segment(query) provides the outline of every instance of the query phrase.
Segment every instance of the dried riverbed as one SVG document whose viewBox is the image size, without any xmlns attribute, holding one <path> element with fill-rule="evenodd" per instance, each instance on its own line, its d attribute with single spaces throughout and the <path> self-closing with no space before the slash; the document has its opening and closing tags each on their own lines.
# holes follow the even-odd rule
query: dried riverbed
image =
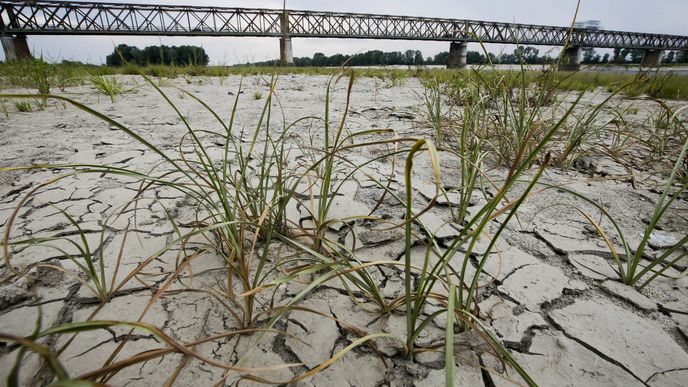
<svg viewBox="0 0 688 387">
<path fill-rule="evenodd" d="M 579 211 L 600 219 L 594 207 L 563 192 L 548 189 L 528 199 L 497 243 L 497 252 L 483 269 L 479 307 L 483 321 L 541 386 L 682 386 L 688 379 L 688 279 L 658 278 L 640 291 L 619 282 L 608 247 Z M 151 297 L 177 269 L 181 247 L 175 247 L 153 260 L 103 307 L 83 282 L 64 271 L 78 272 L 78 268 L 62 252 L 77 253 L 64 240 L 54 247 L 10 248 L 11 265 L 26 275 L 0 284 L 0 332 L 28 337 L 40 311 L 43 328 L 91 319 L 135 321 L 141 317 L 177 341 L 190 342 L 237 329 L 220 300 L 190 289 L 220 289 L 226 278 L 223 258 L 215 251 L 202 252 L 171 287 L 147 309 Z M 139 209 L 109 217 L 135 196 L 141 184 L 132 178 L 87 174 L 68 177 L 40 189 L 18 212 L 11 230 L 11 239 L 60 235 L 79 238 L 59 208 L 70 214 L 84 232 L 92 251 L 101 251 L 107 274 L 113 276 L 119 261 L 118 280 L 175 238 L 175 226 L 193 223 L 195 207 L 183 194 L 160 187 L 150 190 L 138 204 Z M 195 346 L 193 350 L 216 362 L 259 368 L 298 362 L 302 365 L 255 374 L 280 383 L 311 370 L 366 333 L 389 332 L 403 337 L 406 322 L 400 311 L 380 316 L 372 305 L 356 305 L 341 282 L 333 279 L 314 290 L 274 327 L 288 335 L 266 332 L 257 346 L 250 347 L 257 335 L 229 336 Z M 40 164 L 102 164 L 148 172 L 161 158 L 110 124 L 63 102 L 50 101 L 46 110 L 23 113 L 12 111 L 0 120 L 0 167 Z M 547 169 L 541 181 L 580 191 L 615 215 L 632 246 L 639 238 L 659 196 L 664 174 L 654 164 L 626 168 L 608 156 L 577 169 Z M 350 385 L 355 386 L 438 385 L 444 383 L 444 316 L 421 334 L 417 343 L 436 350 L 418 354 L 413 363 L 403 359 L 397 343 L 381 340 L 374 346 L 360 346 L 298 385 Z M 429 137 L 433 134 L 423 115 L 422 86 L 417 79 L 408 79 L 405 85 L 388 87 L 380 80 L 365 77 L 355 82 L 346 126 L 349 131 L 390 128 L 399 137 Z M 114 102 L 87 86 L 68 88 L 65 94 L 122 123 L 164 151 L 174 155 L 186 130 L 181 120 L 154 89 L 133 77 L 122 77 L 132 90 Z M 379 179 L 403 196 L 403 159 L 374 161 L 343 184 L 329 211 L 334 220 L 374 213 L 389 220 L 403 220 L 404 207 L 388 197 L 376 206 L 384 191 L 370 179 Z M 176 352 L 125 368 L 107 382 L 113 385 L 162 385 L 174 375 L 177 385 L 252 384 L 243 372 L 229 371 Z M 152 335 L 120 326 L 77 334 L 58 358 L 72 377 L 100 368 L 126 336 L 129 340 L 115 358 L 119 360 L 165 346 Z M 233 76 L 221 82 L 216 78 L 165 79 L 163 88 L 194 128 L 218 128 L 203 106 L 170 86 L 179 86 L 205 101 L 222 116 L 228 118 L 240 78 Z M 324 116 L 328 76 L 286 75 L 278 79 L 271 124 L 278 129 L 305 116 Z M 522 382 L 514 370 L 506 370 L 487 353 L 486 344 L 471 332 L 456 336 L 456 386 L 504 386 Z M 360 219 L 331 227 L 331 236 L 353 250 L 360 261 L 399 260 L 404 254 L 404 234 Z M 3 233 L 14 209 L 30 190 L 70 169 L 1 172 L 0 178 L 0 229 Z M 251 133 L 265 104 L 265 78 L 245 77 L 234 128 Z M 674 203 L 652 238 L 649 254 L 657 254 L 688 232 L 688 200 L 684 197 Z M 305 120 L 292 129 L 290 158 L 295 164 L 308 159 L 307 146 L 323 144 L 321 126 Z M 442 241 L 456 235 L 460 225 L 451 222 L 450 194 L 420 219 Z M 426 156 L 418 156 L 414 173 L 414 202 L 421 209 L 434 195 L 431 170 Z M 385 297 L 391 300 L 403 293 L 403 270 L 391 265 L 370 270 Z M 26 385 L 47 382 L 35 353 L 25 356 L 19 380 Z M 263 302 L 279 304 L 302 291 L 304 283 L 294 281 L 264 294 Z M 458 185 L 457 158 L 442 151 L 440 155 L 444 186 Z M 344 111 L 347 83 L 341 80 L 333 89 L 331 105 L 335 125 Z M 15 343 L 0 344 L 0 375 L 8 375 L 19 351 Z M 638 107 L 628 119 L 642 122 L 656 108 L 647 100 L 623 101 L 617 96 L 612 102 Z M 296 224 L 307 218 L 311 192 L 305 187 L 288 216 Z M 392 149 L 388 145 L 349 151 L 346 159 L 358 164 Z M 72 336 L 64 335 L 40 341 L 53 350 L 62 349 Z M 590 107 L 607 97 L 600 92 L 585 96 L 582 102 Z M 684 257 L 667 274 L 677 275 L 688 266 Z M 416 249 L 412 259 L 422 263 L 424 249 Z M 494 168 L 488 175 L 498 178 L 508 171 Z M 5 279 L 12 274 L 3 261 L 0 272 Z M 471 208 L 478 209 L 483 198 L 476 196 Z M 222 143 L 208 149 L 220 155 Z M 194 149 L 183 146 L 182 153 L 191 155 Z M 276 250 L 274 260 L 286 252 Z"/>
</svg>

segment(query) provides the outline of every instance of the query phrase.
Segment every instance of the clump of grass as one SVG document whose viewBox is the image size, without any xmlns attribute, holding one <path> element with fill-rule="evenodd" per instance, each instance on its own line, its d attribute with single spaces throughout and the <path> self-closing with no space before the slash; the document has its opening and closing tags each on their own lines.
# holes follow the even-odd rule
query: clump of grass
<svg viewBox="0 0 688 387">
<path fill-rule="evenodd" d="M 401 87 L 406 84 L 406 80 L 409 75 L 405 70 L 388 70 L 383 72 L 378 76 L 384 81 L 384 87 L 387 88 Z"/>
<path fill-rule="evenodd" d="M 432 126 L 436 139 L 439 144 L 442 144 L 444 139 L 444 132 L 442 122 L 443 118 L 442 113 L 442 94 L 439 81 L 432 79 L 424 83 L 424 103 L 426 115 Z"/>
<path fill-rule="evenodd" d="M 43 95 L 49 94 L 51 89 L 56 83 L 56 66 L 45 61 L 42 54 L 40 58 L 15 61 L 7 65 L 6 81 L 10 85 L 23 87 L 29 89 L 36 90 L 38 94 Z M 39 108 L 44 109 L 46 105 L 46 100 L 41 97 Z"/>
<path fill-rule="evenodd" d="M 44 61 L 42 56 L 40 58 L 25 62 L 26 65 L 25 70 L 28 77 L 32 85 L 37 89 L 39 94 L 49 94 L 54 81 L 54 77 L 56 72 L 55 66 Z"/>
<path fill-rule="evenodd" d="M 584 213 L 583 215 L 605 242 L 609 248 L 616 266 L 620 279 L 625 284 L 642 288 L 646 286 L 659 276 L 663 276 L 664 272 L 688 254 L 684 248 L 688 243 L 688 235 L 684 236 L 671 247 L 663 251 L 654 258 L 646 258 L 649 256 L 646 251 L 650 239 L 658 224 L 670 209 L 673 203 L 684 195 L 688 189 L 688 182 L 679 183 L 682 169 L 688 152 L 688 140 L 685 140 L 664 187 L 646 226 L 642 233 L 641 240 L 635 249 L 630 244 L 614 217 L 602 206 L 580 194 L 568 189 L 564 190 L 586 201 L 596 207 L 605 218 L 609 219 L 620 240 L 623 250 L 620 255 L 609 237 L 592 217 Z M 680 275 L 685 276 L 685 272 Z"/>
<path fill-rule="evenodd" d="M 48 264 L 39 264 L 38 267 L 43 267 L 64 272 L 71 277 L 76 279 L 96 296 L 101 303 L 105 303 L 111 296 L 105 276 L 104 260 L 102 256 L 98 259 L 93 248 L 89 244 L 84 231 L 76 220 L 63 209 L 55 207 L 74 229 L 73 233 L 78 236 L 77 240 L 64 236 L 35 237 L 19 240 L 9 241 L 9 227 L 5 231 L 5 237 L 3 243 L 5 262 L 15 275 L 23 275 L 12 268 L 8 248 L 13 247 L 24 247 L 29 248 L 38 246 L 47 247 L 54 250 L 74 263 L 87 280 L 82 279 L 80 274 L 66 271 L 60 267 Z M 8 220 L 9 226 L 11 226 L 23 204 L 27 202 L 36 193 L 47 186 L 72 174 L 68 174 L 34 188 L 19 204 Z M 76 249 L 76 254 L 72 254 L 62 247 L 59 242 L 66 246 L 70 246 Z"/>
<path fill-rule="evenodd" d="M 31 112 L 32 110 L 32 104 L 28 101 L 23 100 L 19 101 L 15 101 L 14 106 L 15 104 L 16 109 L 21 112 Z"/>
<path fill-rule="evenodd" d="M 263 94 L 262 91 L 255 91 L 253 94 L 254 101 L 255 100 L 261 100 L 263 98 Z"/>
<path fill-rule="evenodd" d="M 113 76 L 111 77 L 99 75 L 94 75 L 90 77 L 91 84 L 95 87 L 97 91 L 110 97 L 112 103 L 115 103 L 117 96 L 125 92 L 125 86 L 119 82 L 116 77 Z"/>
<path fill-rule="evenodd" d="M 671 107 L 665 102 L 658 99 L 653 100 L 659 105 L 659 109 L 650 114 L 641 126 L 641 132 L 636 136 L 637 140 L 647 147 L 650 152 L 650 156 L 655 159 L 661 159 L 668 156 L 672 159 L 678 156 L 678 152 L 671 154 L 676 148 L 680 149 L 680 144 L 688 137 L 688 133 L 685 128 L 685 123 L 681 119 L 681 113 L 683 109 L 675 109 Z"/>
<path fill-rule="evenodd" d="M 595 138 L 600 138 L 602 130 L 614 120 L 614 117 L 598 123 L 598 118 L 600 114 L 612 98 L 616 96 L 617 92 L 611 94 L 600 103 L 588 109 L 583 109 L 582 113 L 572 114 L 573 122 L 567 122 L 560 138 L 562 147 L 556 153 L 552 161 L 553 166 L 561 168 L 568 167 L 575 160 L 590 151 L 589 143 Z"/>
<path fill-rule="evenodd" d="M 475 308 L 478 289 L 478 279 L 500 235 L 538 181 L 545 167 L 549 162 L 549 155 L 545 156 L 535 175 L 525 182 L 525 190 L 520 191 L 516 199 L 509 199 L 504 208 L 500 207 L 511 191 L 561 128 L 575 107 L 575 102 L 558 121 L 543 129 L 541 137 L 535 137 L 528 133 L 534 129 L 526 129 L 512 158 L 508 173 L 500 186 L 496 186 L 497 193 L 466 222 L 458 235 L 448 244 L 448 248 L 432 262 L 432 245 L 428 246 L 423 265 L 418 278 L 412 287 L 411 249 L 412 245 L 410 222 L 417 214 L 412 209 L 412 182 L 411 175 L 414 154 L 425 148 L 431 157 L 437 188 L 437 195 L 441 194 L 437 156 L 434 147 L 425 140 L 418 141 L 409 151 L 405 171 L 406 193 L 406 209 L 405 298 L 407 325 L 407 355 L 413 352 L 414 343 L 424 326 L 441 312 L 439 311 L 422 321 L 421 312 L 431 296 L 432 289 L 439 280 L 447 289 L 456 289 L 457 294 L 451 296 L 455 309 L 448 313 L 455 313 L 461 331 L 472 328 L 479 329 Z M 484 251 L 474 252 L 480 237 L 485 233 L 487 225 L 501 215 L 506 215 L 500 222 L 497 231 L 491 236 L 488 246 Z M 461 154 L 462 172 L 467 172 L 467 178 L 477 173 L 479 156 L 472 156 L 464 149 Z M 524 109 L 506 113 L 514 115 L 512 122 L 525 122 L 528 118 L 528 112 Z M 474 276 L 467 275 L 470 258 L 474 253 L 479 254 L 478 264 Z M 456 278 L 450 275 L 450 262 L 456 262 L 459 248 L 464 259 L 459 259 Z M 520 374 L 529 384 L 534 383 L 521 368 L 515 365 Z M 500 355 L 510 359 L 507 351 L 498 346 Z M 504 110 L 510 109 L 511 104 L 504 104 Z M 497 341 L 487 334 L 487 339 Z M 463 205 L 468 206 L 467 201 Z"/>
</svg>

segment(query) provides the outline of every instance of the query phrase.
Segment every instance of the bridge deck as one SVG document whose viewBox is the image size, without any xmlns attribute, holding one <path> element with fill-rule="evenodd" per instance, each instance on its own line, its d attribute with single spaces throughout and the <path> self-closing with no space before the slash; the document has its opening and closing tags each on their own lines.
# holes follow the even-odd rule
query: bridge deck
<svg viewBox="0 0 688 387">
<path fill-rule="evenodd" d="M 653 49 L 660 50 L 688 50 L 688 36 L 587 29 L 572 29 L 564 27 L 454 19 L 294 10 L 238 8 L 195 6 L 174 6 L 64 1 L 36 1 L 0 0 L 0 30 L 3 34 L 156 35 L 181 36 L 228 36 L 330 38 L 388 39 L 474 42 L 562 46 L 567 44 L 584 47 Z"/>
</svg>

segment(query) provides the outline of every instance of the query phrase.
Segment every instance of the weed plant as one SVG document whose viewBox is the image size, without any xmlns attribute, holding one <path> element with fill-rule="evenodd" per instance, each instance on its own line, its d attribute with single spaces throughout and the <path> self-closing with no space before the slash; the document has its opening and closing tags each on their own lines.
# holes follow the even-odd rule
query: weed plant
<svg viewBox="0 0 688 387">
<path fill-rule="evenodd" d="M 94 75 L 90 77 L 91 84 L 95 87 L 97 91 L 110 97 L 112 103 L 115 103 L 117 96 L 125 92 L 126 91 L 124 85 L 119 82 L 116 77 L 113 76 L 111 77 L 99 75 Z"/>
<path fill-rule="evenodd" d="M 681 169 L 685 167 L 685 162 L 688 151 L 688 140 L 685 141 L 675 161 L 673 167 L 656 204 L 637 246 L 631 244 L 619 225 L 619 223 L 607 209 L 577 192 L 559 187 L 559 188 L 591 204 L 601 213 L 603 217 L 609 220 L 619 238 L 622 250 L 618 252 L 610 237 L 591 216 L 583 213 L 584 217 L 591 224 L 607 245 L 613 258 L 620 280 L 627 285 L 636 286 L 641 289 L 660 276 L 668 276 L 664 273 L 688 254 L 684 247 L 688 244 L 688 235 L 684 236 L 669 248 L 665 249 L 652 258 L 648 251 L 648 245 L 657 226 L 671 208 L 673 203 L 685 195 L 688 189 L 688 182 L 681 182 Z M 686 276 L 688 272 L 680 273 L 680 277 Z"/>
<path fill-rule="evenodd" d="M 481 327 L 478 316 L 479 277 L 499 237 L 537 183 L 544 169 L 550 162 L 549 153 L 543 157 L 534 175 L 528 178 L 524 176 L 564 125 L 576 106 L 580 97 L 551 125 L 535 124 L 535 113 L 540 109 L 549 90 L 545 88 L 535 95 L 533 106 L 526 106 L 528 87 L 524 81 L 517 90 L 519 97 L 515 104 L 512 100 L 512 83 L 507 79 L 499 79 L 494 83 L 483 83 L 478 93 L 462 92 L 466 104 L 460 132 L 451 137 L 455 142 L 446 143 L 445 148 L 457 147 L 462 177 L 461 198 L 455 210 L 459 214 L 462 227 L 457 236 L 447 243 L 447 248 L 443 250 L 436 249 L 432 242 L 427 246 L 424 260 L 415 282 L 412 286 L 412 234 L 410 223 L 419 213 L 412 211 L 412 174 L 414 154 L 424 149 L 429 153 L 435 174 L 438 196 L 442 191 L 436 151 L 433 145 L 423 140 L 418 141 L 409 151 L 405 172 L 406 194 L 406 216 L 405 295 L 404 299 L 407 323 L 407 354 L 411 356 L 417 338 L 424 328 L 435 318 L 446 310 L 455 315 L 459 331 L 474 329 L 492 345 L 497 353 L 511 363 L 528 384 L 534 384 L 533 380 L 521 369 L 491 335 Z M 485 174 L 481 169 L 482 152 L 480 148 L 480 141 L 472 131 L 485 116 L 468 107 L 479 106 L 486 98 L 492 100 L 484 111 L 494 109 L 503 119 L 497 133 L 511 152 L 508 159 L 504 157 L 500 158 L 501 162 L 508 161 L 508 172 L 500 185 L 494 185 L 496 193 L 466 221 L 462 218 L 468 214 L 468 197 L 472 194 L 479 176 Z M 453 293 L 439 299 L 441 305 L 453 305 L 452 309 L 441 308 L 429 316 L 423 316 L 423 310 L 428 302 L 439 297 L 433 290 L 438 284 Z M 497 229 L 490 235 L 487 247 L 483 250 L 477 250 L 480 238 L 489 232 L 488 225 L 499 218 Z M 478 263 L 473 274 L 469 274 L 470 259 L 475 255 L 479 256 Z M 517 184 L 523 188 L 515 198 L 509 198 Z M 505 152 L 498 147 L 497 152 Z"/>
<path fill-rule="evenodd" d="M 30 112 L 34 109 L 32 109 L 32 105 L 29 101 L 25 101 L 23 100 L 21 101 L 16 101 L 14 104 L 17 110 L 21 112 Z"/>
<path fill-rule="evenodd" d="M 445 129 L 442 124 L 443 117 L 442 112 L 442 94 L 439 81 L 436 79 L 431 79 L 424 82 L 424 105 L 427 117 L 432 126 L 436 140 L 439 144 L 443 144 L 443 137 Z"/>
</svg>

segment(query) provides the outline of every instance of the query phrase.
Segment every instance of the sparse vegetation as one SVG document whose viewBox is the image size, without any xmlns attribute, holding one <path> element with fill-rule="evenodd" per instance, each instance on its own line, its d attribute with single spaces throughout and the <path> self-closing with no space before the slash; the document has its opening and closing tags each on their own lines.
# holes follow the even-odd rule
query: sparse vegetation
<svg viewBox="0 0 688 387">
<path fill-rule="evenodd" d="M 123 74 L 130 75 L 143 74 L 158 78 L 175 78 L 186 75 L 194 76 L 225 77 L 232 75 L 268 75 L 274 73 L 278 75 L 288 74 L 329 75 L 336 73 L 337 68 L 317 67 L 268 67 L 246 66 L 242 67 L 150 64 L 145 66 L 133 65 L 119 67 L 97 66 L 68 62 L 46 66 L 47 62 L 39 60 L 36 68 L 42 76 L 37 77 L 50 81 L 41 83 L 61 88 L 81 84 L 91 75 L 108 75 Z M 623 90 L 624 95 L 635 96 L 644 94 L 663 99 L 688 99 L 688 76 L 655 72 L 637 74 L 606 72 L 584 72 L 560 73 L 555 88 L 562 91 L 589 90 L 601 87 L 613 92 L 628 84 Z M 408 77 L 418 77 L 437 80 L 443 83 L 450 82 L 457 77 L 464 77 L 468 83 L 479 81 L 470 70 L 429 69 L 420 67 L 411 69 L 394 69 L 364 68 L 356 70 L 360 77 L 375 77 L 383 79 L 385 87 L 393 87 L 402 85 Z M 16 86 L 30 88 L 37 88 L 37 81 L 30 81 L 29 77 L 24 76 L 23 63 L 29 63 L 33 61 L 20 61 L 0 64 L 0 70 L 9 75 L 3 79 L 5 87 Z M 480 71 L 481 78 L 488 80 L 515 74 L 514 71 L 498 70 L 485 68 Z M 522 79 L 527 85 L 537 79 L 542 71 L 524 70 Z M 521 78 L 521 70 L 515 72 Z M 52 77 L 44 76 L 53 73 Z"/>
<path fill-rule="evenodd" d="M 268 88 L 246 93 L 246 98 L 265 101 L 251 122 L 235 119 L 242 103 L 243 80 L 226 114 L 218 111 L 194 94 L 169 84 L 180 101 L 175 104 L 162 81 L 192 71 L 207 76 L 250 75 L 264 74 L 267 69 L 158 66 L 95 69 L 90 79 L 97 91 L 114 99 L 127 91 L 114 74 L 141 71 L 146 85 L 160 96 L 185 131 L 174 147 L 161 146 L 121 121 L 67 96 L 50 94 L 61 66 L 38 61 L 23 64 L 34 68 L 27 79 L 10 72 L 5 81 L 37 89 L 43 105 L 51 98 L 101 119 L 111 129 L 121 132 L 155 158 L 144 169 L 127 166 L 121 161 L 102 166 L 94 162 L 41 164 L 0 168 L 4 172 L 47 170 L 59 175 L 26 189 L 5 221 L 3 245 L 5 284 L 23 279 L 33 268 L 55 270 L 75 279 L 94 296 L 98 306 L 88 320 L 68 322 L 43 330 L 40 319 L 29 337 L 0 334 L 0 338 L 21 348 L 9 379 L 16 380 L 27 350 L 43 358 L 58 384 L 81 379 L 106 383 L 123 369 L 178 353 L 184 357 L 168 384 L 172 383 L 189 358 L 242 375 L 239 380 L 288 384 L 315 375 L 351 351 L 370 351 L 387 361 L 409 364 L 424 354 L 443 349 L 447 385 L 453 384 L 456 348 L 462 335 L 475 334 L 484 348 L 504 368 L 514 369 L 526 385 L 537 386 L 535 378 L 513 357 L 514 342 L 507 343 L 486 324 L 488 313 L 480 305 L 489 297 L 500 296 L 497 278 L 483 287 L 488 265 L 500 260 L 502 238 L 519 220 L 519 211 L 532 197 L 554 189 L 600 212 L 599 220 L 577 204 L 553 203 L 578 211 L 608 247 L 621 282 L 640 289 L 663 275 L 686 255 L 687 236 L 648 260 L 648 244 L 654 230 L 679 199 L 684 199 L 688 139 L 683 108 L 674 108 L 659 100 L 660 112 L 649 116 L 638 134 L 624 117 L 640 114 L 637 107 L 610 106 L 617 96 L 641 91 L 655 98 L 679 90 L 676 96 L 685 96 L 685 90 L 657 74 L 636 76 L 576 73 L 479 70 L 457 71 L 427 70 L 411 73 L 401 70 L 361 70 L 362 76 L 376 76 L 375 87 L 403 87 L 411 76 L 418 76 L 425 87 L 418 103 L 435 139 L 395 132 L 395 128 L 350 130 L 347 123 L 356 76 L 354 72 L 319 68 L 275 69 L 271 77 L 253 77 L 253 86 Z M 603 205 L 568 186 L 541 181 L 549 167 L 568 169 L 586 155 L 608 156 L 631 168 L 631 152 L 640 150 L 660 162 L 676 157 L 639 243 L 633 245 L 612 213 Z M 106 203 L 110 209 L 99 230 L 83 228 L 70 209 L 47 204 L 65 224 L 13 238 L 28 205 L 50 190 L 62 190 L 72 179 L 89 175 L 126 182 L 131 198 L 124 203 Z M 294 313 L 306 313 L 335 323 L 343 338 L 318 365 L 303 368 L 288 380 L 261 379 L 260 372 L 304 365 L 285 364 L 261 369 L 243 365 L 244 358 L 268 336 L 300 340 L 287 327 Z M 204 325 L 195 341 L 171 336 L 161 327 L 143 321 L 161 298 L 197 293 L 213 301 L 223 333 L 208 333 Z M 329 74 L 322 115 L 302 117 L 288 122 L 277 92 L 278 75 L 284 71 L 308 74 Z M 132 329 L 114 340 L 114 349 L 103 366 L 73 378 L 65 369 L 61 355 L 76 336 L 95 330 Z M 322 288 L 350 297 L 352 315 L 364 311 L 377 317 L 365 328 L 353 327 L 335 314 L 310 309 L 301 303 Z M 140 314 L 127 321 L 98 320 L 99 310 L 131 290 L 134 283 L 152 294 Z M 124 265 L 130 235 L 151 224 L 170 228 L 162 244 L 145 259 Z M 374 233 L 399 235 L 402 255 L 383 260 L 384 250 L 358 250 L 356 226 Z M 235 347 L 230 364 L 206 358 L 195 347 L 232 336 L 248 337 L 246 348 Z M 70 267 L 44 262 L 22 267 L 12 260 L 26 249 L 55 251 Z M 355 215 L 337 201 L 355 194 L 347 185 L 362 186 L 364 177 L 371 207 Z M 452 233 L 445 235 L 424 222 L 441 200 L 451 214 Z M 142 340 L 133 330 L 152 336 L 161 347 L 129 355 L 121 349 L 131 341 Z M 36 94 L 2 94 L 0 98 L 30 110 Z M 107 233 L 120 227 L 118 251 L 94 246 L 89 237 L 98 233 L 101 243 L 116 239 Z M 402 316 L 404 329 L 374 331 L 373 322 Z M 390 293 L 380 275 L 388 270 L 398 278 L 400 288 Z M 584 92 L 600 85 L 599 97 L 592 106 L 582 104 Z M 420 340 L 434 324 L 445 334 L 430 342 Z M 308 132 L 308 143 L 293 140 L 294 136 Z M 433 188 L 419 200 L 423 183 Z M 202 128 L 190 120 L 205 115 Z M 491 371 L 481 358 L 479 368 Z M 369 243 L 376 248 L 388 239 Z"/>
</svg>

